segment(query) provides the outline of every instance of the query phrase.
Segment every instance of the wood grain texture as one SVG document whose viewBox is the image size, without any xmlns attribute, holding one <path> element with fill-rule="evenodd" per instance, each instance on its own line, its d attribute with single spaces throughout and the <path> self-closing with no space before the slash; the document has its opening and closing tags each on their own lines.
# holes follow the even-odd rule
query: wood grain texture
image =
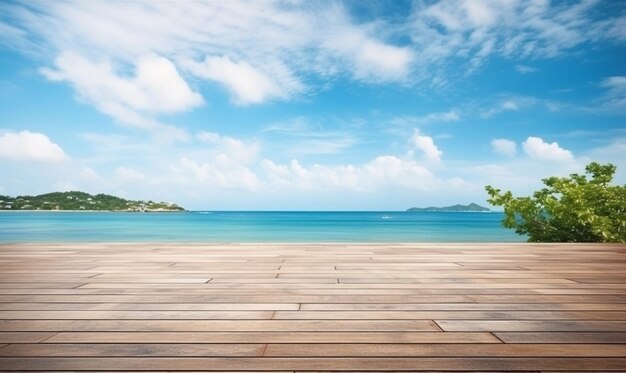
<svg viewBox="0 0 626 373">
<path fill-rule="evenodd" d="M 626 371 L 626 245 L 569 244 L 203 244 L 0 244 L 0 371 L 236 371 L 317 372 L 350 371 L 520 371 L 539 372 L 594 371 Z"/>
</svg>

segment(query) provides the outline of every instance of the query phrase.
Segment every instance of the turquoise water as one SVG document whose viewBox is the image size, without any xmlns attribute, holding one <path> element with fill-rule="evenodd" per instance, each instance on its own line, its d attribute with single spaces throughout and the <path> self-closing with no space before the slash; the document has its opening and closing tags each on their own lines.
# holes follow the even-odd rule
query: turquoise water
<svg viewBox="0 0 626 373">
<path fill-rule="evenodd" d="M 1 212 L 0 217 L 0 242 L 224 242 L 517 242 L 525 239 L 500 226 L 503 213 L 423 212 L 416 213 L 400 212 L 183 212 L 177 213 L 55 212 Z"/>
</svg>

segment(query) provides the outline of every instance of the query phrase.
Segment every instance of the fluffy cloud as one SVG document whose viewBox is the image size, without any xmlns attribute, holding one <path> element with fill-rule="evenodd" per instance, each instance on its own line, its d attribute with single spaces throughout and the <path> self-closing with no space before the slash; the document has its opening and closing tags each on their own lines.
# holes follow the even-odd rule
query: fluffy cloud
<svg viewBox="0 0 626 373">
<path fill-rule="evenodd" d="M 550 161 L 570 161 L 574 159 L 573 155 L 570 151 L 560 147 L 557 142 L 550 143 L 544 142 L 543 139 L 536 137 L 528 137 L 522 144 L 525 153 L 530 157 L 534 159 Z"/>
<path fill-rule="evenodd" d="M 249 168 L 230 158 L 226 154 L 222 154 L 209 161 L 203 162 L 183 157 L 180 160 L 178 164 L 171 167 L 173 175 L 172 180 L 177 183 L 186 185 L 206 187 L 213 189 L 228 189 L 254 191 L 259 187 L 260 182 L 256 174 Z"/>
<path fill-rule="evenodd" d="M 405 78 L 409 71 L 410 64 L 413 58 L 413 52 L 408 48 L 389 45 L 373 40 L 365 40 L 360 46 L 356 52 L 355 58 L 356 64 L 356 77 L 371 78 L 377 80 L 395 80 Z"/>
<path fill-rule="evenodd" d="M 352 15 L 348 5 L 338 2 L 229 1 L 225 2 L 183 2 L 175 5 L 167 2 L 129 2 L 122 4 L 72 1 L 60 2 L 5 3 L 0 10 L 11 20 L 11 25 L 0 23 L 0 37 L 5 43 L 29 53 L 35 52 L 48 56 L 71 50 L 93 62 L 109 56 L 116 67 L 122 66 L 124 70 L 146 56 L 155 55 L 165 58 L 198 77 L 224 86 L 230 93 L 235 104 L 247 105 L 276 100 L 287 100 L 307 92 L 317 91 L 311 85 L 331 81 L 336 76 L 347 76 L 370 83 L 393 82 L 409 85 L 419 82 L 438 87 L 446 86 L 451 74 L 452 60 L 462 60 L 471 71 L 492 55 L 515 59 L 555 57 L 582 43 L 604 39 L 626 41 L 624 18 L 595 19 L 587 14 L 594 10 L 594 0 L 563 4 L 546 1 L 457 0 L 451 1 L 417 2 L 407 19 L 363 21 Z M 198 106 L 200 100 L 178 80 L 179 76 L 161 60 L 154 68 L 167 73 L 176 87 L 163 106 L 158 105 L 162 97 L 136 95 L 124 109 L 145 110 L 146 103 L 153 103 L 149 110 L 166 110 Z M 130 116 L 117 107 L 103 109 L 101 104 L 100 110 L 114 112 L 117 119 Z M 530 72 L 532 68 L 518 64 L 518 72 Z M 156 87 L 141 87 L 164 94 L 158 82 Z M 66 81 L 71 82 L 82 96 L 81 88 L 67 76 Z"/>
<path fill-rule="evenodd" d="M 510 157 L 513 157 L 516 153 L 516 142 L 506 139 L 494 139 L 491 143 L 492 148 L 496 153 Z"/>
<path fill-rule="evenodd" d="M 303 86 L 284 65 L 277 63 L 272 64 L 268 69 L 270 74 L 243 61 L 236 62 L 225 56 L 218 57 L 207 56 L 201 64 L 190 60 L 185 61 L 183 65 L 196 76 L 220 83 L 229 90 L 235 103 L 240 105 L 257 104 L 273 99 L 288 99 L 303 90 Z"/>
<path fill-rule="evenodd" d="M 178 73 L 177 69 L 172 62 L 165 58 L 153 55 L 139 59 L 135 64 L 135 77 L 124 77 L 116 73 L 112 65 L 106 62 L 92 62 L 77 53 L 65 52 L 55 59 L 55 69 L 45 68 L 41 71 L 49 80 L 69 82 L 74 88 L 79 99 L 93 105 L 102 112 L 113 117 L 121 123 L 139 128 L 150 130 L 161 130 L 168 129 L 166 125 L 161 124 L 151 118 L 150 114 L 163 113 L 171 113 L 184 111 L 203 104 L 203 98 L 191 89 Z"/>
<path fill-rule="evenodd" d="M 260 151 L 260 145 L 255 141 L 245 141 L 228 136 L 224 136 L 217 133 L 203 131 L 199 131 L 196 136 L 201 142 L 214 145 L 219 155 L 225 155 L 229 158 L 242 164 L 249 164 L 257 159 Z"/>
<path fill-rule="evenodd" d="M 42 72 L 45 76 L 54 81 L 66 81 L 73 85 L 81 99 L 91 103 L 105 111 L 107 107 L 120 106 L 140 112 L 159 113 L 170 113 L 184 111 L 203 104 L 203 98 L 197 93 L 192 91 L 179 74 L 173 63 L 165 58 L 153 55 L 141 58 L 135 64 L 135 76 L 128 78 L 118 75 L 114 70 L 111 64 L 106 62 L 92 62 L 78 54 L 70 52 L 64 52 L 55 61 L 55 69 L 43 68 Z"/>
<path fill-rule="evenodd" d="M 221 137 L 218 133 L 203 131 L 199 131 L 196 136 L 201 142 L 215 144 L 219 142 L 221 140 L 222 136 Z"/>
<path fill-rule="evenodd" d="M 62 162 L 68 158 L 60 146 L 53 142 L 45 135 L 41 133 L 26 131 L 16 132 L 7 132 L 0 135 L 0 157 L 3 157 L 14 160 L 35 161 L 39 162 L 54 163 Z"/>
<path fill-rule="evenodd" d="M 420 134 L 419 130 L 416 129 L 411 140 L 416 149 L 422 153 L 426 160 L 433 162 L 440 162 L 443 153 L 438 148 L 431 137 Z"/>
<path fill-rule="evenodd" d="M 396 187 L 412 190 L 427 190 L 439 181 L 428 169 L 413 160 L 404 160 L 395 156 L 385 155 L 376 158 L 362 165 L 344 165 L 330 166 L 316 164 L 306 168 L 296 159 L 287 164 L 278 164 L 270 160 L 266 159 L 261 162 L 261 166 L 267 179 L 268 185 L 275 187 L 294 187 L 300 190 L 310 191 L 339 190 L 358 192 L 373 192 L 386 187 Z"/>
<path fill-rule="evenodd" d="M 115 62 L 127 66 L 144 56 L 154 54 L 176 60 L 176 64 L 188 68 L 193 74 L 225 86 L 238 104 L 252 104 L 274 99 L 287 99 L 302 92 L 304 87 L 303 79 L 313 74 L 326 75 L 348 74 L 357 79 L 377 82 L 402 79 L 410 72 L 413 53 L 410 47 L 395 45 L 385 40 L 393 37 L 382 23 L 357 24 L 342 3 L 303 4 L 278 1 L 245 2 L 241 1 L 215 2 L 185 2 L 175 5 L 165 2 L 111 4 L 94 2 L 69 2 L 55 3 L 7 4 L 2 9 L 15 23 L 10 34 L 19 38 L 15 45 L 37 45 L 36 50 L 49 54 L 70 49 L 84 56 L 108 56 Z"/>
</svg>

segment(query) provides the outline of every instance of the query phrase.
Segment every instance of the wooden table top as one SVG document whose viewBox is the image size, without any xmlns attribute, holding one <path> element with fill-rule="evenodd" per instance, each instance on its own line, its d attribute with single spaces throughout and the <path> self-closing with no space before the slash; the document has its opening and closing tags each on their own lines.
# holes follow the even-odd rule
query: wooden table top
<svg viewBox="0 0 626 373">
<path fill-rule="evenodd" d="M 113 371 L 461 371 L 626 371 L 626 245 L 589 244 L 142 244 L 0 244 L 0 370 Z"/>
</svg>

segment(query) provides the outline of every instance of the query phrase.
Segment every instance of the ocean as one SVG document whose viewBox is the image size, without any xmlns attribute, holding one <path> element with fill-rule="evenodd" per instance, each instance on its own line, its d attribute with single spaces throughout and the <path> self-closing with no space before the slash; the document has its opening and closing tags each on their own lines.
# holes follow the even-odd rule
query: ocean
<svg viewBox="0 0 626 373">
<path fill-rule="evenodd" d="M 0 243 L 105 242 L 198 242 L 227 243 L 231 242 L 286 243 L 377 242 L 521 242 L 524 238 L 501 226 L 503 214 L 498 212 L 483 213 L 467 212 L 229 212 L 190 211 L 186 212 L 148 213 L 108 212 L 0 212 Z"/>
</svg>

